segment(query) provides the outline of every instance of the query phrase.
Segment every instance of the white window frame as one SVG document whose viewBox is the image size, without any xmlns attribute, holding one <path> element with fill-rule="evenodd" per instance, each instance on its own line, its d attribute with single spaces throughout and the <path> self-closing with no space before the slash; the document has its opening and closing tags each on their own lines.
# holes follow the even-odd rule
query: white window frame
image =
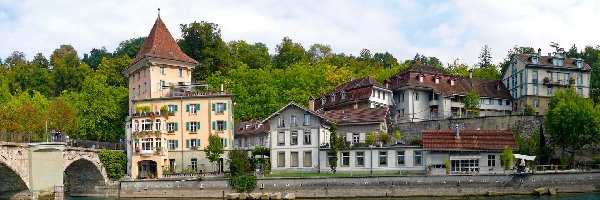
<svg viewBox="0 0 600 200">
<path fill-rule="evenodd" d="M 189 104 L 189 113 L 192 114 L 196 114 L 197 112 L 196 104 Z"/>
<path fill-rule="evenodd" d="M 215 108 L 215 112 L 219 114 L 220 114 L 224 113 L 225 109 L 225 103 L 216 103 Z"/>
<path fill-rule="evenodd" d="M 298 124 L 297 116 L 295 115 L 291 115 L 291 126 L 297 126 Z"/>
<path fill-rule="evenodd" d="M 175 123 L 174 122 L 170 122 L 166 124 L 166 128 L 168 132 L 174 132 Z"/>
<path fill-rule="evenodd" d="M 291 131 L 290 134 L 290 145 L 298 145 L 298 132 L 296 131 Z"/>
<path fill-rule="evenodd" d="M 180 68 L 179 71 L 179 75 L 178 73 L 179 77 L 183 77 L 183 69 Z"/>
<path fill-rule="evenodd" d="M 304 114 L 304 120 L 303 125 L 308 126 L 311 124 L 311 118 L 310 114 Z"/>
<path fill-rule="evenodd" d="M 141 141 L 141 150 L 153 150 L 153 140 L 155 139 L 151 138 L 143 138 Z"/>
<path fill-rule="evenodd" d="M 224 131 L 225 129 L 225 121 L 221 120 L 217 120 L 219 121 L 216 121 L 216 131 Z"/>
<path fill-rule="evenodd" d="M 493 167 L 497 166 L 496 165 L 496 162 L 495 155 L 488 155 L 488 161 L 487 159 L 488 166 Z"/>
<path fill-rule="evenodd" d="M 346 152 L 341 152 L 341 158 L 342 156 L 341 162 L 341 166 L 350 166 L 350 152 L 344 151 Z"/>
<path fill-rule="evenodd" d="M 134 125 L 134 132 L 138 132 L 140 128 L 139 125 L 139 121 L 137 120 L 135 120 L 134 123 L 133 127 Z"/>
<path fill-rule="evenodd" d="M 406 162 L 405 151 L 397 151 L 397 165 L 405 165 Z M 403 162 L 400 162 L 401 161 Z"/>
<path fill-rule="evenodd" d="M 278 144 L 277 142 L 278 146 L 284 146 L 285 144 L 285 132 L 278 132 L 277 138 Z"/>
<path fill-rule="evenodd" d="M 168 140 L 167 142 L 167 146 L 169 150 L 175 150 L 175 140 Z"/>
<path fill-rule="evenodd" d="M 414 166 L 422 166 L 423 164 L 423 151 L 414 151 L 414 156 L 413 160 L 414 162 Z"/>
<path fill-rule="evenodd" d="M 144 119 L 146 120 L 142 120 L 141 125 L 142 123 L 141 130 L 144 131 L 152 131 L 152 124 L 153 124 L 152 120 L 148 119 Z"/>
<path fill-rule="evenodd" d="M 160 74 L 165 75 L 165 67 L 161 67 L 159 68 Z"/>
<path fill-rule="evenodd" d="M 356 144 L 354 143 L 359 143 L 360 141 L 360 134 L 358 133 L 353 133 L 353 143 Z"/>
<path fill-rule="evenodd" d="M 197 132 L 198 127 L 197 126 L 197 122 L 189 122 L 190 124 L 190 132 Z"/>
<path fill-rule="evenodd" d="M 366 152 L 363 151 L 359 151 L 355 152 L 356 161 L 355 166 L 358 167 L 364 167 L 365 165 L 364 153 Z"/>
<path fill-rule="evenodd" d="M 387 151 L 379 151 L 378 154 L 378 166 L 387 166 L 388 164 Z M 384 162 L 382 165 L 382 161 Z"/>
<path fill-rule="evenodd" d="M 160 119 L 156 119 L 154 123 L 155 123 L 155 130 L 160 131 L 161 129 L 161 120 Z"/>
<path fill-rule="evenodd" d="M 303 141 L 305 145 L 310 145 L 311 143 L 311 132 L 309 131 L 304 131 L 304 141 Z"/>
</svg>

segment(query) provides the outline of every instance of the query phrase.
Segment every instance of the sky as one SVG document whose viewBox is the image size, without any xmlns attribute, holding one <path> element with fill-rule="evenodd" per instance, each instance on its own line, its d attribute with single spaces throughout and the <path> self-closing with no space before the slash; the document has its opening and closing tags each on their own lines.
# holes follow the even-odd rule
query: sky
<svg viewBox="0 0 600 200">
<path fill-rule="evenodd" d="M 147 35 L 157 17 L 159 7 L 161 17 L 174 37 L 181 38 L 180 24 L 204 21 L 218 24 L 224 41 L 244 40 L 250 43 L 260 42 L 266 44 L 271 54 L 275 53 L 276 46 L 286 36 L 308 48 L 313 44 L 318 43 L 330 45 L 334 53 L 358 55 L 362 49 L 369 49 L 371 53 L 390 52 L 400 61 L 414 58 L 416 53 L 439 58 L 445 64 L 458 59 L 462 63 L 473 65 L 478 62 L 478 57 L 484 45 L 491 47 L 493 63 L 500 63 L 514 45 L 541 48 L 544 55 L 553 51 L 549 43 L 556 42 L 567 50 L 574 44 L 581 49 L 587 45 L 600 45 L 600 2 L 593 0 L 543 0 L 539 1 L 507 0 L 316 0 L 295 1 L 287 0 L 192 1 L 142 0 L 137 1 L 107 0 L 98 1 L 86 0 L 0 0 L 0 58 L 4 59 L 14 51 L 24 52 L 30 61 L 36 53 L 42 53 L 47 57 L 62 44 L 71 44 L 81 56 L 94 48 L 104 47 L 112 53 L 121 41 Z"/>
</svg>

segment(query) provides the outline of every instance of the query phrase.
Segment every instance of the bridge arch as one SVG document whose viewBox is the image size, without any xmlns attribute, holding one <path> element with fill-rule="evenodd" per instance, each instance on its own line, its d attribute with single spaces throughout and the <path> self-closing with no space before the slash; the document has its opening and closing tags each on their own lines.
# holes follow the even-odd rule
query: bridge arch
<svg viewBox="0 0 600 200">
<path fill-rule="evenodd" d="M 63 181 L 67 192 L 76 193 L 84 192 L 94 190 L 96 186 L 105 186 L 108 182 L 107 174 L 96 152 L 84 151 L 65 150 L 63 157 L 64 157 L 64 172 Z"/>
<path fill-rule="evenodd" d="M 28 187 L 25 181 L 19 175 L 16 171 L 2 162 L 0 162 L 0 192 L 17 191 L 28 190 Z"/>
<path fill-rule="evenodd" d="M 29 152 L 26 146 L 12 145 L 2 144 L 4 145 L 0 145 L 0 192 L 12 191 L 29 190 L 29 176 L 28 165 L 29 167 L 28 158 Z"/>
</svg>

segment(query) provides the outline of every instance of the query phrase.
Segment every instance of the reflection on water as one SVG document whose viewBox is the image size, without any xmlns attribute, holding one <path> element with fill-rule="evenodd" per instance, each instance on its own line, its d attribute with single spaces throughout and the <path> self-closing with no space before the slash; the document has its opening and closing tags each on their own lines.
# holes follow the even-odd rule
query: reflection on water
<svg viewBox="0 0 600 200">
<path fill-rule="evenodd" d="M 462 197 L 458 198 L 456 197 L 452 197 L 440 198 L 436 197 L 436 199 L 441 200 L 467 199 L 500 200 L 600 200 L 600 193 L 592 193 L 590 194 L 563 194 L 556 196 L 544 196 L 540 197 L 528 196 L 512 196 L 490 197 Z M 67 200 L 124 200 L 128 199 L 133 200 L 155 200 L 158 198 L 128 198 L 106 197 L 68 197 Z M 420 197 L 416 198 L 410 197 L 412 198 L 355 198 L 351 200 L 381 200 L 404 199 L 413 199 L 418 200 L 433 199 L 430 197 Z M 170 200 L 183 199 L 188 199 L 201 200 L 204 198 L 167 198 Z M 327 199 L 325 198 L 320 200 Z M 339 200 L 340 198 L 335 199 Z"/>
</svg>

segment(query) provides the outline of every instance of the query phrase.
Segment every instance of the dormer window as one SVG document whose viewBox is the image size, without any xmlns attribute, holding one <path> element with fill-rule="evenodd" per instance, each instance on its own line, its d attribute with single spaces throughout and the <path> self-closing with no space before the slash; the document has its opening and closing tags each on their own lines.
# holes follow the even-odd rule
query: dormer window
<svg viewBox="0 0 600 200">
<path fill-rule="evenodd" d="M 450 85 L 452 85 L 452 87 L 455 83 L 455 79 L 451 78 L 453 79 L 450 79 Z"/>
<path fill-rule="evenodd" d="M 537 54 L 533 54 L 531 57 L 531 62 L 534 64 L 539 64 L 538 58 Z"/>
<path fill-rule="evenodd" d="M 346 93 L 347 92 L 343 91 L 341 93 L 341 100 L 345 100 L 346 98 Z"/>
<path fill-rule="evenodd" d="M 422 74 L 420 74 L 417 76 L 419 81 L 420 82 L 422 83 L 424 80 L 424 75 Z"/>
<path fill-rule="evenodd" d="M 436 76 L 434 82 L 435 80 L 435 84 L 439 84 L 439 81 L 440 77 L 438 76 Z"/>
<path fill-rule="evenodd" d="M 251 126 L 248 124 L 246 124 L 244 128 L 245 129 L 247 129 Z"/>
<path fill-rule="evenodd" d="M 321 104 L 324 105 L 325 105 L 326 101 L 326 99 L 327 98 L 323 97 L 321 99 Z"/>
<path fill-rule="evenodd" d="M 331 102 L 335 102 L 336 98 L 336 96 L 337 95 L 333 94 L 331 96 Z"/>
<path fill-rule="evenodd" d="M 581 58 L 577 58 L 575 61 L 576 66 L 578 69 L 582 68 L 583 62 Z"/>
</svg>

